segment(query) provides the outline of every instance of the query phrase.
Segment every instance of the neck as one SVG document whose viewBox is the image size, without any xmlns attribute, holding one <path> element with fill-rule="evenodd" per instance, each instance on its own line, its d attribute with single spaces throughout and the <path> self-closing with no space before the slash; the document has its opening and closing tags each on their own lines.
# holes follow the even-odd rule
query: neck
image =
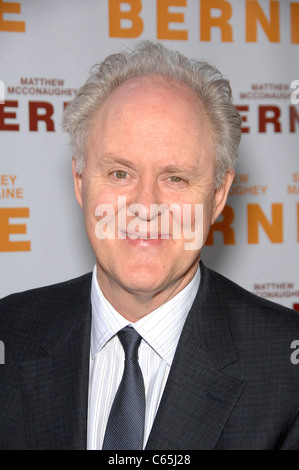
<svg viewBox="0 0 299 470">
<path fill-rule="evenodd" d="M 162 286 L 159 290 L 151 291 L 135 291 L 129 290 L 124 286 L 119 283 L 102 270 L 100 266 L 97 263 L 97 279 L 100 287 L 105 297 L 115 309 L 119 313 L 126 319 L 133 323 L 139 320 L 168 301 L 176 295 L 188 285 L 196 274 L 198 266 L 198 259 L 187 272 L 183 274 L 174 281 Z"/>
</svg>

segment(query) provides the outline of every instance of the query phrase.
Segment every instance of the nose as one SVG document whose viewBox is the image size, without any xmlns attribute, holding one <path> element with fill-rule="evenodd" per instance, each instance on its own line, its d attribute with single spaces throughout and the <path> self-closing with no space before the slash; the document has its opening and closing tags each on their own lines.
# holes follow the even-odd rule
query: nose
<svg viewBox="0 0 299 470">
<path fill-rule="evenodd" d="M 159 204 L 158 191 L 157 184 L 155 180 L 148 178 L 139 181 L 134 195 L 128 208 L 129 213 L 133 216 L 138 216 L 140 220 L 150 221 L 153 216 L 153 212 L 150 207 L 154 204 Z"/>
</svg>

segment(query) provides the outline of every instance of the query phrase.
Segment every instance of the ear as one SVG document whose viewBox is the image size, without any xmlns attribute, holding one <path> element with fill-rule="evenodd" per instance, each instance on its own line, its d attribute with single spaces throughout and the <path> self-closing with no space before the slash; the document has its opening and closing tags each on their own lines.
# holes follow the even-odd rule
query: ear
<svg viewBox="0 0 299 470">
<path fill-rule="evenodd" d="M 213 212 L 211 224 L 213 224 L 220 215 L 226 203 L 229 191 L 235 175 L 235 171 L 232 169 L 228 171 L 227 171 L 223 180 L 221 187 L 217 188 L 215 191 L 214 204 L 213 208 Z"/>
<path fill-rule="evenodd" d="M 79 204 L 82 209 L 82 175 L 78 174 L 78 173 L 76 170 L 76 163 L 73 157 L 72 164 L 72 170 L 74 182 L 74 190 L 77 201 Z"/>
</svg>

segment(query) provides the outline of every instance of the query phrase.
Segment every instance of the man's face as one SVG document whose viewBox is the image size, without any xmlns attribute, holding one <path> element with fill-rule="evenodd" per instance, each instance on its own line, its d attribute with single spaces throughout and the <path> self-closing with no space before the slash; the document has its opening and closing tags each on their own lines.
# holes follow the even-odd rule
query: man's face
<svg viewBox="0 0 299 470">
<path fill-rule="evenodd" d="M 195 226 L 195 204 L 203 204 L 203 241 L 207 236 L 210 225 L 219 215 L 224 205 L 233 174 L 228 174 L 223 187 L 215 191 L 215 163 L 210 131 L 202 107 L 191 90 L 181 85 L 166 85 L 156 78 L 144 77 L 129 80 L 118 88 L 109 98 L 96 117 L 89 139 L 86 164 L 81 177 L 74 172 L 76 197 L 83 209 L 87 233 L 92 247 L 96 256 L 99 282 L 104 290 L 112 292 L 115 287 L 137 295 L 154 295 L 162 291 L 176 292 L 185 286 L 195 274 L 200 254 L 200 248 L 193 250 L 186 249 L 186 238 L 173 236 L 175 216 L 169 211 L 169 234 L 162 233 L 164 229 L 158 221 L 161 215 L 150 211 L 151 206 L 164 204 L 168 207 L 175 204 L 182 209 L 186 205 L 191 205 L 191 229 Z M 104 204 L 112 205 L 115 215 L 116 238 L 112 239 L 101 239 L 95 231 L 100 218 L 98 208 Z M 127 211 L 133 204 L 142 204 L 144 211 L 139 213 L 139 225 L 135 223 L 139 211 Z M 153 239 L 148 238 L 153 220 L 158 228 Z M 132 233 L 132 222 L 136 226 L 134 234 L 139 231 L 137 239 Z M 126 219 L 121 207 L 126 200 Z"/>
</svg>

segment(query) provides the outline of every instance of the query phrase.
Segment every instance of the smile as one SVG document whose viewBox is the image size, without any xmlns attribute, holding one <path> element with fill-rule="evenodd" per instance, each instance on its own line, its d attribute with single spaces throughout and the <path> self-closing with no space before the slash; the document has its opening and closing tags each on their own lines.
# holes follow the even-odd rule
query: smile
<svg viewBox="0 0 299 470">
<path fill-rule="evenodd" d="M 126 233 L 126 237 L 131 239 L 133 240 L 137 239 L 144 240 L 152 240 L 165 239 L 169 239 L 171 236 L 168 234 L 162 234 L 150 235 L 134 232 L 136 233 Z"/>
</svg>

